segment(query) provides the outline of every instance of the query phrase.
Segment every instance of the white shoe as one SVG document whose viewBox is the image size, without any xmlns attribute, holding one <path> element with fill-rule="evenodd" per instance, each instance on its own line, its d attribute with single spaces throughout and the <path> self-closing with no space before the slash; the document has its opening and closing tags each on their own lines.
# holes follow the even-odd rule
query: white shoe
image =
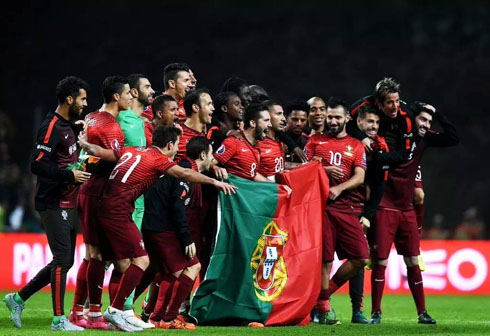
<svg viewBox="0 0 490 336">
<path fill-rule="evenodd" d="M 59 324 L 55 325 L 56 324 L 52 323 L 51 328 L 52 331 L 64 331 L 77 332 L 82 331 L 85 329 L 83 328 L 71 323 L 65 316 L 64 316 L 60 318 Z"/>
<path fill-rule="evenodd" d="M 123 312 L 120 310 L 109 306 L 103 315 L 109 321 L 121 330 L 127 332 L 141 331 L 144 329 L 129 324 L 123 316 Z"/>
<path fill-rule="evenodd" d="M 11 316 L 11 318 L 16 328 L 21 328 L 21 316 L 23 311 L 26 305 L 17 303 L 14 299 L 15 293 L 11 293 L 6 295 L 3 301 L 5 302 Z"/>
<path fill-rule="evenodd" d="M 151 323 L 147 323 L 138 318 L 134 313 L 134 312 L 131 308 L 130 310 L 126 310 L 121 313 L 123 317 L 126 321 L 127 322 L 133 326 L 138 327 L 144 329 L 148 329 L 155 328 L 155 326 Z"/>
</svg>

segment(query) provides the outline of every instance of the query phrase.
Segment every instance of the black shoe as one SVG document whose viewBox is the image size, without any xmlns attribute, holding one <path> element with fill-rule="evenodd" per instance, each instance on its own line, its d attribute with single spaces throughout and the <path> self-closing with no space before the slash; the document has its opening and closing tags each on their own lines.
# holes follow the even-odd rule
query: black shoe
<svg viewBox="0 0 490 336">
<path fill-rule="evenodd" d="M 381 313 L 382 312 L 378 311 L 373 313 L 372 312 L 371 319 L 369 322 L 369 324 L 380 324 L 381 322 Z"/>
<path fill-rule="evenodd" d="M 353 313 L 351 321 L 352 323 L 363 324 L 368 324 L 369 322 L 362 312 L 360 311 L 353 312 Z"/>
<path fill-rule="evenodd" d="M 423 324 L 436 324 L 436 320 L 432 318 L 431 317 L 427 312 L 428 311 L 423 311 L 418 317 L 418 323 Z"/>
<path fill-rule="evenodd" d="M 310 322 L 313 322 L 318 323 L 319 321 L 319 314 L 317 309 L 315 308 L 313 308 L 310 314 Z"/>
</svg>

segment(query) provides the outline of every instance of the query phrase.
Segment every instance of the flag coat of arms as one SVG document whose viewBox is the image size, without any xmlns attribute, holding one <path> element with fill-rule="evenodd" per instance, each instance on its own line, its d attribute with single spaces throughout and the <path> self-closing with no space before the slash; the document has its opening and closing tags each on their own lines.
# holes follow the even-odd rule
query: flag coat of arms
<svg viewBox="0 0 490 336">
<path fill-rule="evenodd" d="M 281 175 L 282 183 L 288 185 L 293 191 L 290 197 L 284 188 L 274 183 L 254 182 L 230 175 L 229 182 L 238 187 L 237 194 L 229 196 L 220 195 L 218 210 L 218 225 L 215 246 L 206 275 L 196 291 L 192 303 L 191 314 L 197 319 L 199 324 L 218 325 L 240 325 L 248 321 L 262 322 L 267 325 L 303 325 L 309 323 L 309 314 L 316 302 L 321 286 L 322 223 L 326 201 L 328 196 L 328 179 L 322 166 L 317 162 L 312 162 Z"/>
</svg>

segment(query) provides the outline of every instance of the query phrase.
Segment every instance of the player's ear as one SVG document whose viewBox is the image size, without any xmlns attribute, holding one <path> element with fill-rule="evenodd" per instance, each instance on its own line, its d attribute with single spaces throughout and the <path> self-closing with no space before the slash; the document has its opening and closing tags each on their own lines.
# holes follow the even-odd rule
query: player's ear
<svg viewBox="0 0 490 336">
<path fill-rule="evenodd" d="M 139 94 L 138 95 L 138 90 L 136 88 L 132 88 L 131 90 L 130 88 L 130 92 L 133 98 L 137 98 Z"/>
<path fill-rule="evenodd" d="M 73 103 L 75 99 L 71 96 L 67 96 L 65 100 L 65 102 L 69 105 L 73 104 Z"/>
<path fill-rule="evenodd" d="M 250 127 L 256 127 L 256 123 L 255 120 L 250 120 L 249 123 Z"/>
<path fill-rule="evenodd" d="M 195 104 L 192 105 L 193 112 L 198 113 L 200 109 L 199 105 Z"/>
<path fill-rule="evenodd" d="M 207 153 L 204 151 L 203 150 L 200 154 L 200 159 L 204 161 L 206 159 Z"/>
<path fill-rule="evenodd" d="M 174 89 L 176 86 L 176 84 L 174 80 L 169 80 L 168 83 L 169 87 Z"/>
<path fill-rule="evenodd" d="M 156 115 L 158 119 L 162 119 L 163 117 L 163 112 L 162 110 L 158 110 L 155 112 L 155 116 Z"/>
<path fill-rule="evenodd" d="M 223 105 L 221 107 L 222 112 L 227 113 L 228 109 L 227 106 Z"/>
<path fill-rule="evenodd" d="M 114 93 L 112 97 L 112 101 L 116 101 L 117 102 L 120 98 L 120 94 L 118 93 Z"/>
</svg>

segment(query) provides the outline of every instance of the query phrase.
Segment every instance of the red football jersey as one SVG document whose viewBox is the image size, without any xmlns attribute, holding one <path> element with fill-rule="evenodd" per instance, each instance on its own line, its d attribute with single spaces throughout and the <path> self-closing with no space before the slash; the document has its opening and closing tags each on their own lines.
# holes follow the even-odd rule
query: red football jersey
<svg viewBox="0 0 490 336">
<path fill-rule="evenodd" d="M 118 159 L 117 163 L 111 174 L 103 195 L 101 209 L 99 215 L 106 217 L 125 217 L 130 218 L 134 210 L 134 203 L 138 197 L 146 191 L 160 175 L 164 174 L 167 170 L 176 164 L 172 159 L 163 154 L 155 147 L 126 147 L 121 150 L 114 151 Z"/>
<path fill-rule="evenodd" d="M 248 141 L 242 131 L 241 135 L 243 139 L 240 140 L 232 136 L 226 138 L 214 154 L 216 160 L 225 167 L 228 172 L 243 178 L 251 180 L 254 180 L 259 164 L 259 155 L 258 150 L 253 147 Z"/>
<path fill-rule="evenodd" d="M 178 118 L 179 122 L 183 124 L 187 118 L 187 116 L 183 104 L 184 106 L 184 101 L 183 99 L 178 102 Z"/>
<path fill-rule="evenodd" d="M 273 176 L 278 173 L 282 172 L 284 169 L 285 155 L 283 150 L 283 146 L 282 142 L 267 137 L 262 141 L 258 142 L 255 147 L 258 149 L 260 157 L 260 163 L 258 171 L 261 174 L 266 177 Z"/>
<path fill-rule="evenodd" d="M 186 157 L 186 148 L 188 141 L 194 137 L 199 136 L 205 136 L 206 132 L 205 131 L 201 132 L 199 132 L 191 128 L 190 128 L 183 123 L 181 124 L 182 130 L 182 135 L 180 138 L 178 151 L 175 157 L 175 161 L 178 162 L 184 158 Z"/>
<path fill-rule="evenodd" d="M 336 180 L 329 176 L 329 181 L 331 186 L 335 186 L 348 180 L 353 176 L 355 167 L 360 167 L 366 171 L 366 158 L 363 145 L 360 141 L 349 136 L 338 138 L 334 137 L 329 134 L 320 134 L 312 136 L 305 146 L 305 151 L 309 160 L 316 156 L 321 157 L 323 166 L 336 166 L 342 169 L 344 175 L 342 179 Z M 358 188 L 355 189 L 343 191 L 337 199 L 333 201 L 329 200 L 327 203 L 328 206 L 338 209 L 353 209 L 357 203 L 356 200 L 359 199 Z"/>
<path fill-rule="evenodd" d="M 106 149 L 110 149 L 117 150 L 124 146 L 124 134 L 119 124 L 114 116 L 108 112 L 104 111 L 96 111 L 88 114 L 85 118 L 87 137 L 88 142 L 102 147 Z M 107 177 L 100 176 L 94 174 L 88 181 L 81 186 L 80 193 L 98 196 L 102 195 L 103 189 L 107 181 Z"/>
<path fill-rule="evenodd" d="M 413 203 L 415 184 L 415 180 L 425 147 L 424 141 L 412 142 L 412 152 L 410 155 L 410 160 L 390 170 L 388 176 L 384 193 L 381 201 L 379 207 L 400 210 L 413 210 Z"/>
</svg>

